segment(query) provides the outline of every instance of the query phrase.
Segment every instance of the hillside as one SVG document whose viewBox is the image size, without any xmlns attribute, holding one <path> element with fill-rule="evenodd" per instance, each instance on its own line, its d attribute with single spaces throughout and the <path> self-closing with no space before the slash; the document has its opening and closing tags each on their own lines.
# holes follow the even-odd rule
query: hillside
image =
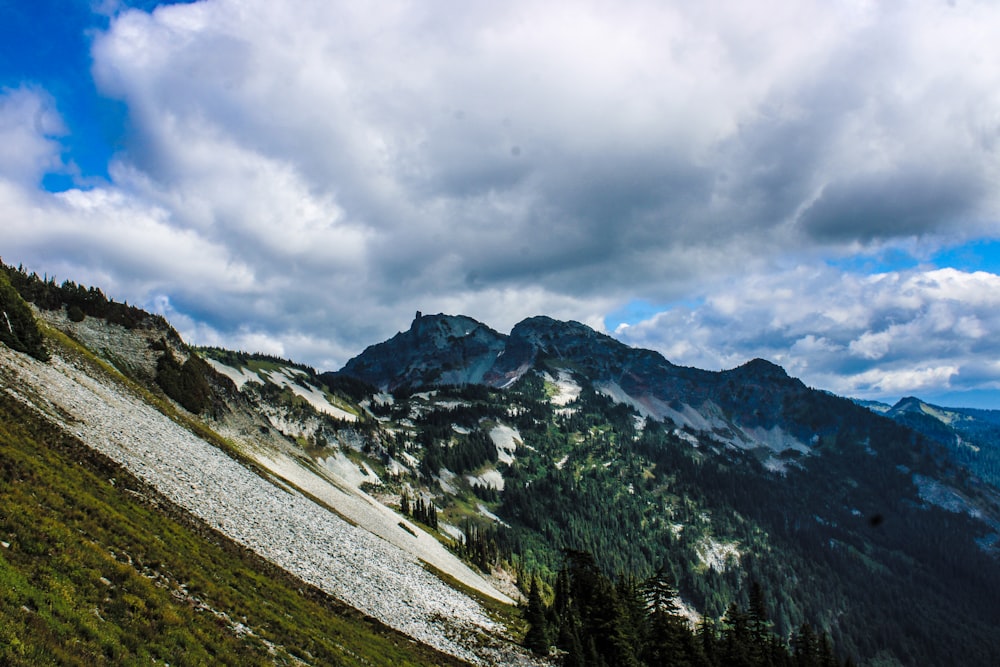
<svg viewBox="0 0 1000 667">
<path fill-rule="evenodd" d="M 257 414 L 229 380 L 212 372 L 205 363 L 189 365 L 194 358 L 165 323 L 149 319 L 132 327 L 89 316 L 74 321 L 63 308 L 38 311 L 50 358 L 46 362 L 0 346 L 0 371 L 4 397 L 48 431 L 90 447 L 158 493 L 195 521 L 288 573 L 290 577 L 356 609 L 381 624 L 464 661 L 506 664 L 528 660 L 511 642 L 497 613 L 514 623 L 509 599 L 444 549 L 441 544 L 356 489 L 349 489 L 314 464 L 312 458 L 295 455 L 295 443 L 268 431 L 267 418 Z M 180 368 L 193 368 L 209 391 L 201 419 L 163 395 L 163 359 L 171 356 Z M 458 589 L 433 572 L 462 584 Z M 382 537 L 391 525 L 399 535 Z M 369 512 L 357 508 L 367 500 Z M 30 646 L 30 636 L 18 640 Z M 210 568 L 200 576 L 213 577 Z"/>
<path fill-rule="evenodd" d="M 721 373 L 678 367 L 653 352 L 633 349 L 579 324 L 534 317 L 515 326 L 509 336 L 490 336 L 503 344 L 477 387 L 446 382 L 462 373 L 455 365 L 455 350 L 466 349 L 460 339 L 451 342 L 447 356 L 434 356 L 435 345 L 400 366 L 367 364 L 374 348 L 382 360 L 394 360 L 393 345 L 412 345 L 422 332 L 448 326 L 452 316 L 422 316 L 409 331 L 361 354 L 341 371 L 382 388 L 396 387 L 394 404 L 380 405 L 374 414 L 399 430 L 405 454 L 419 462 L 413 484 L 433 493 L 445 521 L 458 526 L 472 513 L 488 522 L 492 548 L 539 572 L 560 568 L 559 549 L 582 549 L 596 555 L 608 573 L 632 572 L 646 577 L 666 561 L 686 606 L 717 619 L 732 599 L 746 602 L 751 581 L 763 584 L 773 623 L 782 636 L 792 635 L 804 620 L 831 633 L 837 647 L 862 664 L 952 664 L 958 654 L 966 664 L 990 664 L 1000 656 L 1000 645 L 991 625 L 1000 619 L 992 600 L 1000 591 L 996 546 L 1000 531 L 998 494 L 938 441 L 843 399 L 807 387 L 774 365 L 760 359 Z M 495 455 L 445 459 L 477 430 L 489 436 L 497 446 Z"/>
<path fill-rule="evenodd" d="M 177 664 L 329 664 L 418 665 L 462 664 L 445 654 L 427 649 L 281 570 L 197 520 L 147 484 L 38 415 L 5 392 L 0 392 L 0 458 L 3 462 L 0 523 L 0 663 L 7 665 L 164 663 Z"/>
<path fill-rule="evenodd" d="M 1000 488 L 1000 411 L 963 408 L 947 408 L 930 404 L 914 397 L 905 397 L 892 407 L 887 406 L 884 413 L 894 420 L 916 430 L 945 447 L 955 462 L 994 487 Z"/>
<path fill-rule="evenodd" d="M 504 335 L 468 317 L 418 314 L 409 330 L 369 348 L 336 373 L 321 373 L 290 360 L 218 349 L 192 349 L 162 320 L 74 285 L 55 286 L 9 269 L 11 284 L 32 301 L 24 327 L 39 321 L 36 356 L 0 346 L 0 380 L 7 409 L 5 442 L 19 440 L 19 415 L 29 415 L 33 430 L 51 432 L 134 478 L 177 517 L 250 558 L 250 567 L 276 568 L 338 613 L 334 599 L 360 611 L 362 620 L 392 644 L 402 634 L 425 644 L 408 659 L 435 663 L 434 651 L 479 664 L 528 664 L 538 660 L 516 646 L 522 640 L 543 654 L 553 644 L 568 664 L 656 664 L 664 654 L 640 618 L 653 585 L 672 628 L 697 624 L 700 648 L 685 647 L 689 662 L 712 665 L 734 660 L 733 646 L 752 646 L 753 663 L 831 664 L 833 656 L 865 665 L 998 663 L 1000 491 L 943 439 L 829 394 L 813 390 L 763 359 L 720 373 L 676 366 L 655 352 L 630 348 L 579 323 L 532 317 Z M 278 643 L 309 664 L 326 664 L 294 648 L 307 639 L 292 635 Z M 253 633 L 237 638 L 252 645 L 265 630 L 244 613 Z M 205 603 L 235 620 L 243 617 L 217 603 Z M 740 634 L 752 618 L 754 643 Z M 526 599 L 520 614 L 511 604 Z"/>
</svg>

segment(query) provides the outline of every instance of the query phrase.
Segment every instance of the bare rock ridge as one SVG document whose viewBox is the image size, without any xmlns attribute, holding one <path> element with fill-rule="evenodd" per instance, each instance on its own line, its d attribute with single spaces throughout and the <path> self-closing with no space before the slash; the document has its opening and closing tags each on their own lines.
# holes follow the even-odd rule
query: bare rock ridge
<svg viewBox="0 0 1000 667">
<path fill-rule="evenodd" d="M 714 372 L 674 365 L 655 351 L 633 348 L 578 322 L 563 322 L 542 315 L 524 319 L 506 336 L 468 317 L 439 314 L 416 317 L 409 330 L 368 348 L 335 374 L 352 377 L 385 390 L 436 385 L 479 384 L 505 388 L 530 370 L 572 368 L 616 401 L 629 404 L 644 415 L 702 429 L 716 430 L 735 445 L 750 446 L 774 442 L 775 428 L 781 431 L 779 438 L 805 448 L 817 432 L 803 427 L 783 411 L 783 407 L 801 400 L 824 400 L 776 365 L 758 358 L 730 371 Z"/>
</svg>

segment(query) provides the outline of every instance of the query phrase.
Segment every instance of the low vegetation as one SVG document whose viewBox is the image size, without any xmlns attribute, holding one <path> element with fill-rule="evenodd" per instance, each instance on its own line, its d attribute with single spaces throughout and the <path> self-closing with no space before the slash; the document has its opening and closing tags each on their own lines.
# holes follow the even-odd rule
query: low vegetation
<svg viewBox="0 0 1000 667">
<path fill-rule="evenodd" d="M 458 661 L 420 645 L 303 584 L 190 518 L 136 479 L 72 437 L 51 426 L 5 393 L 0 391 L 0 665 L 168 663 L 174 665 L 217 664 L 297 664 L 448 665 Z"/>
</svg>

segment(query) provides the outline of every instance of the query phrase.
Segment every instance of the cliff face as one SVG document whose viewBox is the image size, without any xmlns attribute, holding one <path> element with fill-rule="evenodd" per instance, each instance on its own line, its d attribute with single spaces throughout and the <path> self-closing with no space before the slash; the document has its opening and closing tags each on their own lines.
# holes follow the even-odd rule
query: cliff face
<svg viewBox="0 0 1000 667">
<path fill-rule="evenodd" d="M 422 316 L 418 313 L 409 330 L 402 332 L 385 342 L 370 346 L 360 355 L 349 361 L 341 372 L 384 390 L 393 390 L 403 386 L 416 387 L 433 384 L 481 384 L 505 347 L 507 337 L 468 317 L 439 315 Z"/>
</svg>

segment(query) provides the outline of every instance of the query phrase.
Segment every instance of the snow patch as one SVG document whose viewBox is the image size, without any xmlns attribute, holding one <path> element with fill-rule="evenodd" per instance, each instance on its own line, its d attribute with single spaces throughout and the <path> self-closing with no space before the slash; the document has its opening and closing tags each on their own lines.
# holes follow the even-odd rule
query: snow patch
<svg viewBox="0 0 1000 667">
<path fill-rule="evenodd" d="M 490 437 L 497 449 L 498 459 L 501 463 L 509 464 L 514 462 L 515 458 L 514 453 L 519 445 L 523 442 L 520 434 L 516 429 L 506 425 L 498 424 L 490 431 Z"/>
<path fill-rule="evenodd" d="M 495 489 L 503 492 L 505 481 L 501 472 L 491 468 L 477 476 L 466 476 L 466 479 L 470 485 L 479 485 Z"/>
<path fill-rule="evenodd" d="M 493 521 L 502 525 L 507 526 L 507 524 L 500 519 L 497 515 L 493 513 L 482 503 L 478 503 L 477 508 L 478 512 L 483 516 Z"/>
<path fill-rule="evenodd" d="M 390 458 L 386 466 L 386 473 L 391 476 L 398 476 L 404 474 L 408 474 L 412 471 L 394 458 Z"/>
<path fill-rule="evenodd" d="M 439 470 L 438 481 L 443 492 L 453 495 L 458 495 L 458 490 L 454 483 L 458 476 L 453 472 L 444 467 Z"/>
<path fill-rule="evenodd" d="M 390 405 L 390 406 L 395 404 L 395 399 L 393 395 L 389 393 L 381 392 L 372 396 L 372 400 L 376 403 L 381 406 Z"/>
<path fill-rule="evenodd" d="M 766 460 L 763 461 L 763 467 L 769 471 L 779 473 L 783 475 L 787 473 L 787 462 L 770 455 Z"/>
<path fill-rule="evenodd" d="M 556 379 L 547 373 L 542 373 L 541 376 L 547 386 L 553 387 L 554 392 L 550 397 L 550 401 L 553 405 L 564 406 L 578 398 L 582 389 L 573 379 L 571 373 L 565 370 L 558 370 Z"/>
<path fill-rule="evenodd" d="M 674 428 L 672 432 L 675 436 L 697 448 L 700 444 L 698 438 L 684 430 L 678 428 Z"/>
<path fill-rule="evenodd" d="M 458 542 L 463 542 L 465 538 L 465 533 L 459 528 L 451 524 L 443 523 L 439 523 L 439 530 L 446 535 Z"/>
<path fill-rule="evenodd" d="M 412 394 L 412 398 L 421 399 L 425 401 L 430 401 L 439 394 L 438 390 L 432 390 L 430 391 L 420 392 Z"/>
<path fill-rule="evenodd" d="M 262 375 L 266 377 L 270 382 L 280 387 L 287 388 L 294 394 L 304 399 L 317 411 L 345 421 L 357 421 L 357 416 L 352 413 L 331 404 L 323 392 L 310 384 L 305 388 L 295 380 L 307 377 L 304 373 L 287 368 L 276 371 L 261 371 Z"/>
<path fill-rule="evenodd" d="M 260 378 L 254 373 L 245 368 L 238 369 L 218 361 L 209 357 L 203 357 L 203 360 L 207 363 L 217 372 L 232 380 L 238 389 L 242 390 L 243 386 L 248 382 L 261 382 Z"/>
</svg>

